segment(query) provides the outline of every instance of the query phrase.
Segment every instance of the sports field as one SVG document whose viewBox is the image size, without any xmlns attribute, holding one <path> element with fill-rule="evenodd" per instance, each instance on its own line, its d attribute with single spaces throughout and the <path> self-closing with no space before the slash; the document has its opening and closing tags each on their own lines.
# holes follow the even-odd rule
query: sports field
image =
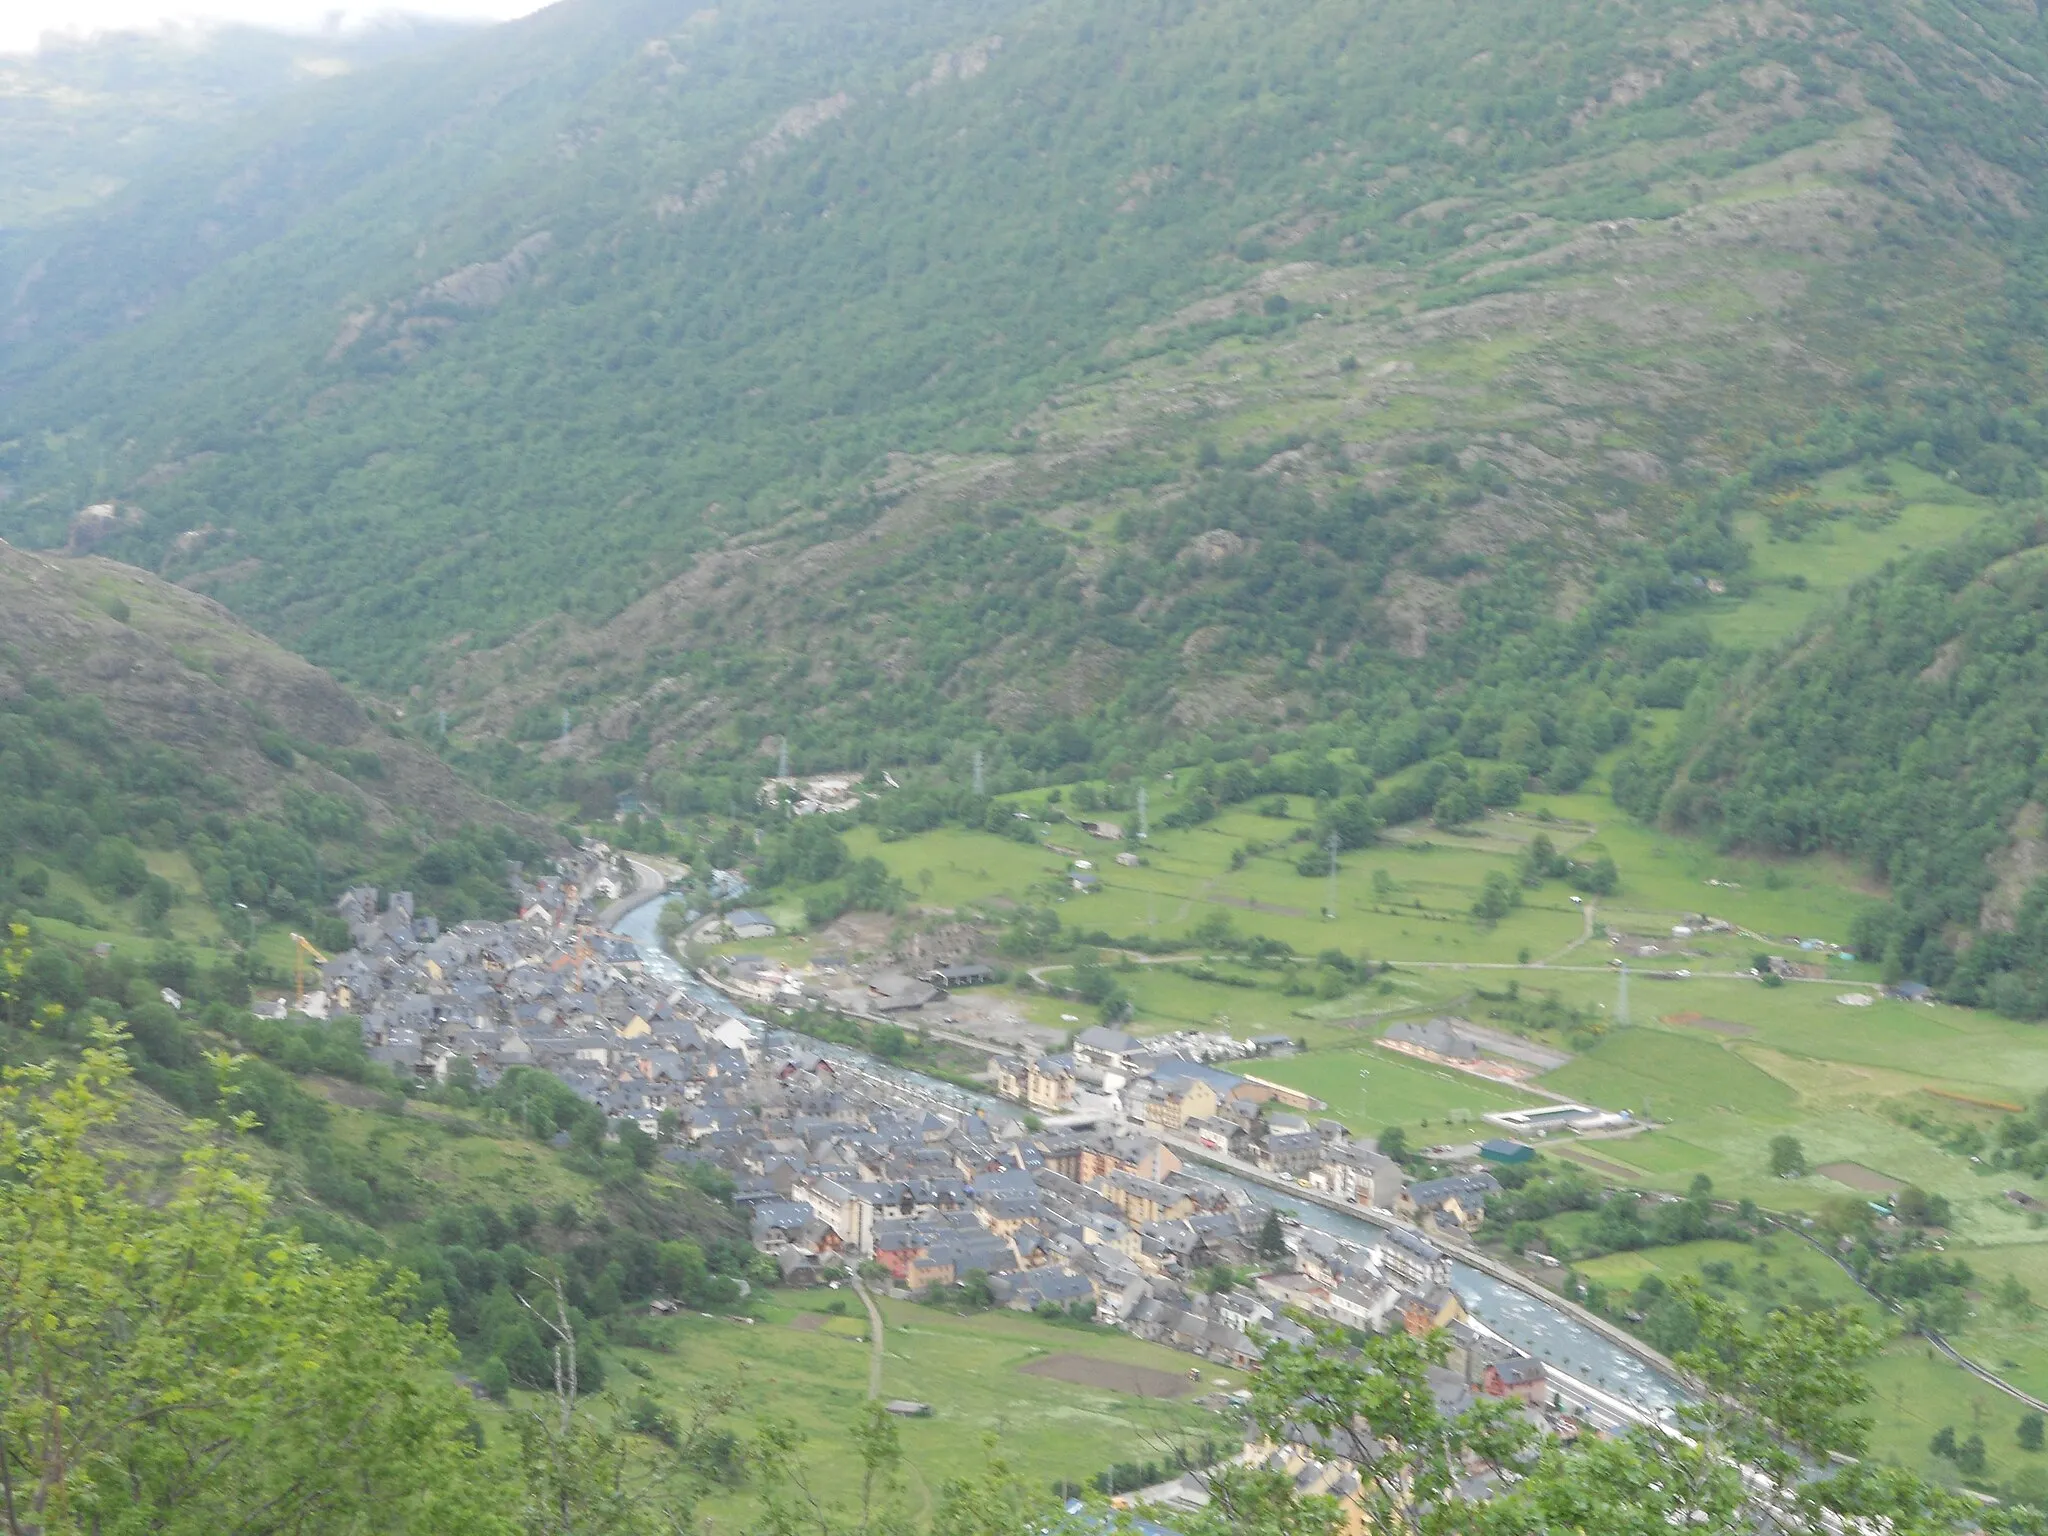
<svg viewBox="0 0 2048 1536">
<path fill-rule="evenodd" d="M 1391 1124 L 1420 1133 L 1423 1141 L 1445 1140 L 1451 1126 L 1471 1126 L 1474 1134 L 1488 1134 L 1478 1117 L 1488 1111 L 1525 1107 L 1544 1102 L 1533 1095 L 1375 1046 L 1313 1052 L 1258 1064 L 1258 1075 L 1314 1094 L 1329 1105 L 1331 1113 L 1362 1134 L 1372 1134 Z"/>
</svg>

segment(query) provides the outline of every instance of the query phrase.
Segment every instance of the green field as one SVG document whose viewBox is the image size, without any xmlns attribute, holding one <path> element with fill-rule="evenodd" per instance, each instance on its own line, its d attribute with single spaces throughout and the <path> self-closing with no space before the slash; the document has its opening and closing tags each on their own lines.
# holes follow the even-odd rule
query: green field
<svg viewBox="0 0 2048 1536">
<path fill-rule="evenodd" d="M 864 828 L 850 834 L 853 852 L 879 856 L 927 908 L 1001 916 L 1010 905 L 1050 905 L 1067 928 L 1183 948 L 1164 957 L 1106 954 L 1141 1033 L 1191 1027 L 1297 1036 L 1306 1051 L 1259 1065 L 1260 1075 L 1307 1090 L 1362 1135 L 1397 1124 L 1417 1143 L 1468 1139 L 1483 1112 L 1537 1101 L 1532 1094 L 1397 1055 L 1368 1043 L 1394 1019 L 1448 1014 L 1514 1030 L 1518 1007 L 1551 998 L 1593 1025 L 1543 1035 L 1574 1058 L 1531 1086 L 1655 1122 L 1652 1131 L 1548 1148 L 1607 1182 L 1675 1192 L 1705 1173 L 1719 1196 L 1794 1214 L 1873 1194 L 1873 1181 L 1911 1182 L 1948 1198 L 1955 1214 L 1948 1245 L 1992 1284 L 2008 1272 L 2048 1298 L 2048 1231 L 2002 1195 L 2025 1174 L 1992 1171 L 1889 1113 L 1901 1103 L 1991 1128 L 2000 1115 L 1941 1095 L 2019 1104 L 2048 1089 L 2048 1050 L 2037 1027 L 1970 1010 L 1885 1001 L 1849 1008 L 1836 999 L 1876 981 L 1876 966 L 1835 956 L 1873 893 L 1839 860 L 1746 858 L 1624 818 L 1602 791 L 1616 752 L 1577 794 L 1539 795 L 1466 828 L 1392 827 L 1377 845 L 1341 855 L 1336 875 L 1297 872 L 1313 808 L 1303 797 L 1226 809 L 1193 829 L 1155 830 L 1136 869 L 1113 863 L 1115 848 L 1056 820 L 1037 848 L 982 833 L 946 829 L 885 844 Z M 1711 622 L 1744 624 L 1757 642 L 1792 631 L 1822 600 L 1908 545 L 1950 536 L 1986 508 L 1906 467 L 1894 470 L 1904 504 L 1870 530 L 1850 516 L 1810 528 L 1800 542 L 1772 544 L 1753 528 L 1761 584 Z M 1954 1470 L 1926 1454 L 1930 1414 L 1959 1427 L 2005 1413 L 1952 1366 L 1898 1344 L 1881 1363 L 1882 1389 L 1908 1398 L 1912 1415 L 1881 1409 L 1880 1450 L 1935 1473 Z M 1612 856 L 1622 873 L 1616 894 L 1575 903 L 1561 881 L 1523 891 L 1523 905 L 1492 926 L 1469 911 L 1489 872 L 1509 870 L 1539 831 L 1573 857 Z M 2048 1396 L 2048 1338 L 2032 1320 L 1995 1316 L 1985 1300 L 1957 1347 Z M 1238 934 L 1280 940 L 1296 954 L 1293 990 L 1281 963 L 1254 966 L 1190 935 L 1220 915 Z M 1854 1299 L 1841 1273 L 1789 1250 L 1770 1262 L 1780 1293 Z M 1766 988 L 1746 975 L 1759 949 L 1823 967 L 1829 980 Z M 1597 1261 L 1588 1278 L 1696 1266 L 1702 1255 L 1673 1250 Z M 1054 1028 L 1094 1021 L 1093 1009 L 1070 998 L 1029 993 L 1017 1005 Z M 1332 949 L 1394 967 L 1367 982 L 1336 985 L 1314 957 Z M 1790 1181 L 1769 1175 L 1768 1144 L 1781 1133 L 1798 1137 L 1814 1172 Z M 1625 1017 L 1610 934 L 1683 952 L 1633 962 Z M 1677 712 L 1641 710 L 1633 751 L 1675 729 Z M 1985 1438 L 1998 1476 L 2020 1470 L 2007 1425 Z M 1064 877 L 1077 856 L 1096 867 L 1102 890 L 1077 894 Z M 1175 785 L 1152 783 L 1153 827 L 1181 800 Z M 1012 800 L 1042 817 L 1058 807 L 1039 790 Z M 1040 968 L 1055 989 L 1072 970 L 1064 957 Z M 1707 915 L 1742 931 L 1705 932 Z M 1234 983 L 1188 975 L 1198 965 Z M 1804 570 L 1805 592 L 1780 579 Z"/>
<path fill-rule="evenodd" d="M 900 1421 L 912 1502 L 924 1513 L 946 1479 L 978 1470 L 993 1436 L 1002 1454 L 1034 1488 L 1063 1477 L 1080 1482 L 1117 1460 L 1152 1460 L 1169 1444 L 1235 1443 L 1235 1422 L 1183 1399 L 1148 1398 L 1024 1373 L 1018 1367 L 1057 1354 L 1145 1367 L 1185 1381 L 1191 1358 L 1105 1329 L 1056 1325 L 1007 1311 L 962 1315 L 927 1306 L 882 1300 L 885 1323 L 884 1397 L 910 1397 L 933 1406 L 933 1417 Z M 804 1432 L 817 1486 L 831 1491 L 856 1486 L 858 1462 L 848 1434 L 866 1402 L 870 1350 L 859 1302 L 843 1291 L 762 1293 L 751 1325 L 724 1318 L 685 1317 L 662 1325 L 675 1346 L 670 1354 L 639 1350 L 617 1352 L 649 1368 L 651 1394 L 682 1415 L 709 1390 L 736 1385 L 740 1399 L 737 1427 L 743 1434 L 762 1418 L 788 1420 Z M 1241 1385 L 1240 1374 L 1201 1363 L 1202 1388 Z M 733 1514 L 749 1502 L 745 1491 L 712 1505 L 713 1516 Z M 798 1328 L 796 1319 L 818 1317 L 823 1326 Z M 834 1299 L 847 1309 L 842 1317 L 826 1314 Z M 634 1390 L 621 1374 L 621 1392 Z"/>
<path fill-rule="evenodd" d="M 2022 1475 L 2048 1477 L 2048 1457 L 2019 1450 L 2013 1434 L 2024 1408 L 2023 1404 L 1957 1368 L 1921 1339 L 1904 1337 L 1894 1340 L 1866 1371 L 1874 1393 L 1865 1410 L 1874 1419 L 1870 1450 L 1880 1458 L 1896 1460 L 1911 1469 L 1942 1481 L 1955 1481 L 1954 1467 L 1929 1452 L 1929 1441 L 1942 1426 L 1954 1427 L 1958 1440 L 1977 1432 L 1985 1442 L 1990 1479 L 2002 1480 Z"/>
<path fill-rule="evenodd" d="M 1329 1103 L 1331 1113 L 1361 1134 L 1370 1134 L 1392 1124 L 1422 1135 L 1424 1141 L 1440 1140 L 1450 1125 L 1472 1125 L 1483 1112 L 1535 1105 L 1542 1100 L 1509 1087 L 1410 1058 L 1382 1048 L 1356 1047 L 1315 1052 L 1259 1063 L 1259 1075 L 1313 1094 Z"/>
<path fill-rule="evenodd" d="M 1787 1086 L 1720 1045 L 1671 1031 L 1625 1027 L 1613 1031 L 1592 1050 L 1543 1078 L 1544 1086 L 1607 1109 L 1628 1110 L 1645 1119 L 1682 1124 L 1702 1116 L 1737 1115 L 1762 1123 L 1792 1122 L 1795 1097 Z"/>
<path fill-rule="evenodd" d="M 1840 1268 L 1810 1246 L 1789 1235 L 1777 1235 L 1751 1243 L 1711 1240 L 1610 1255 L 1578 1262 L 1573 1266 L 1584 1279 L 1615 1289 L 1634 1290 L 1652 1273 L 1668 1284 L 1681 1278 L 1702 1279 L 1703 1266 L 1719 1262 L 1732 1266 L 1739 1278 L 1736 1287 L 1714 1287 L 1717 1294 L 1738 1304 L 1755 1320 L 1768 1308 L 1793 1297 L 1805 1303 L 1856 1307 L 1875 1325 L 1879 1312 Z"/>
<path fill-rule="evenodd" d="M 1737 525 L 1753 547 L 1751 569 L 1758 589 L 1745 600 L 1726 599 L 1708 621 L 1718 643 L 1754 647 L 1788 639 L 1854 582 L 1874 573 L 1888 560 L 1955 539 L 1990 513 L 1994 506 L 1896 457 L 1883 464 L 1894 483 L 1896 506 L 1855 483 L 1862 470 L 1838 470 L 1818 477 L 1815 501 L 1843 510 L 1843 516 L 1806 531 L 1796 540 L 1773 537 L 1763 514 L 1747 514 Z M 1805 586 L 1796 590 L 1787 583 L 1792 576 L 1804 577 Z"/>
</svg>

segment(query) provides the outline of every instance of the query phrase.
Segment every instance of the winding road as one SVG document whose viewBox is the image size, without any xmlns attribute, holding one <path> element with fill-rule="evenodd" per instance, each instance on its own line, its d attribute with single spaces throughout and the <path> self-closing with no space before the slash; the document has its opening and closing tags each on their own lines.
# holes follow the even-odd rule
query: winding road
<svg viewBox="0 0 2048 1536">
<path fill-rule="evenodd" d="M 627 855 L 627 861 L 636 874 L 636 889 L 608 905 L 599 915 L 597 926 L 606 930 L 615 930 L 617 924 L 632 910 L 663 893 L 674 875 L 642 857 Z"/>
</svg>

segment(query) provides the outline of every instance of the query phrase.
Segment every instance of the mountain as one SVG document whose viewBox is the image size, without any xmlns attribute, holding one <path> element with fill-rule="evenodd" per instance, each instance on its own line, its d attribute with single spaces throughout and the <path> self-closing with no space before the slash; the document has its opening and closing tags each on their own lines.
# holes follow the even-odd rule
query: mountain
<svg viewBox="0 0 2048 1536">
<path fill-rule="evenodd" d="M 389 16 L 363 28 L 306 38 L 243 26 L 167 27 L 160 31 L 113 33 L 78 39 L 53 34 L 31 55 L 0 55 L 0 135 L 10 151 L 0 163 L 0 242 L 115 195 L 161 163 L 194 148 L 228 125 L 283 97 L 450 38 L 463 29 L 443 23 Z"/>
<path fill-rule="evenodd" d="M 367 69 L 254 113 L 120 195 L 12 241 L 0 257 L 0 529 L 28 544 L 100 549 L 202 591 L 354 684 L 407 700 L 414 736 L 507 795 L 601 806 L 632 784 L 671 810 L 745 805 L 779 742 L 808 769 L 958 760 L 978 744 L 1000 779 L 1238 754 L 1296 738 L 1385 774 L 1448 751 L 1567 788 L 1626 733 L 1632 705 L 1681 702 L 1781 639 L 1753 622 L 1792 587 L 1754 564 L 1761 539 L 1835 524 L 1825 477 L 1913 473 L 1984 508 L 2040 494 L 2047 47 L 2032 14 L 1978 2 L 1758 9 L 1703 1 L 1356 7 L 1329 0 L 946 0 L 748 0 L 712 11 L 648 0 L 572 0 L 524 21 Z M 1934 542 L 1957 537 L 1979 512 L 1930 501 Z"/>
<path fill-rule="evenodd" d="M 1741 847 L 1796 855 L 1826 850 L 1851 858 L 1890 900 L 1866 912 L 1853 939 L 1858 952 L 1883 960 L 1890 980 L 1921 978 L 1957 1002 L 1992 1005 L 2019 1017 L 2048 1017 L 2048 790 L 2041 751 L 2048 738 L 2048 656 L 2042 617 L 2048 610 L 2048 523 L 2031 507 L 1863 584 L 1773 665 L 1699 697 L 1685 731 L 1617 773 L 1617 793 L 1633 810 Z"/>
<path fill-rule="evenodd" d="M 369 875 L 421 886 L 422 900 L 451 920 L 504 905 L 503 859 L 536 847 L 545 827 L 486 798 L 367 709 L 325 673 L 239 624 L 213 601 L 107 559 L 39 556 L 0 544 L 0 914 L 20 907 L 97 932 L 130 932 L 202 943 L 253 942 L 262 923 L 322 924 L 330 898 L 349 880 Z"/>
</svg>

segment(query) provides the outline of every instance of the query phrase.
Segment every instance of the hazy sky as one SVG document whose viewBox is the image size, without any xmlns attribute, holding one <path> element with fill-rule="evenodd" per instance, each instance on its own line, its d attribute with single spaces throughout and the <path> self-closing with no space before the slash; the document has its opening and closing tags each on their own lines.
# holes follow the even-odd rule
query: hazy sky
<svg viewBox="0 0 2048 1536">
<path fill-rule="evenodd" d="M 87 33 L 152 27 L 166 21 L 218 20 L 247 22 L 295 30 L 317 30 L 330 16 L 354 23 L 391 9 L 432 16 L 503 20 L 539 9 L 547 0 L 406 0 L 396 5 L 384 0 L 369 4 L 337 4 L 335 0 L 0 0 L 0 52 L 30 52 L 45 32 Z"/>
</svg>

